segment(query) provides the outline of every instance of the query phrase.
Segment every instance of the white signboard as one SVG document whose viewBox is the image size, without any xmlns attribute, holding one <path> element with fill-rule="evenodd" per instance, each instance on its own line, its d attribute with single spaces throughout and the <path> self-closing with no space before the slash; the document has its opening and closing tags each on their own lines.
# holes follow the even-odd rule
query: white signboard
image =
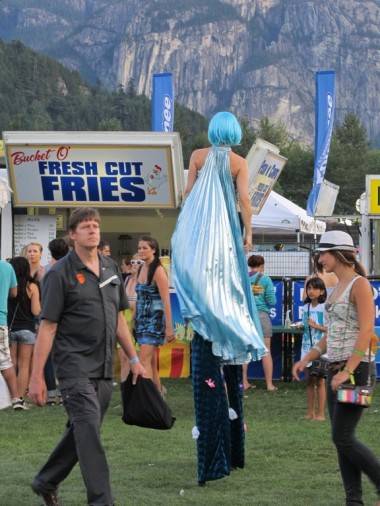
<svg viewBox="0 0 380 506">
<path fill-rule="evenodd" d="M 32 242 L 36 242 L 42 245 L 43 248 L 41 264 L 46 265 L 51 258 L 48 248 L 48 243 L 56 237 L 56 220 L 55 216 L 38 216 L 16 215 L 14 217 L 14 252 L 15 256 L 21 255 L 23 247 Z"/>
<path fill-rule="evenodd" d="M 340 187 L 339 186 L 324 179 L 321 184 L 317 200 L 317 203 L 314 215 L 317 216 L 332 216 Z"/>
<path fill-rule="evenodd" d="M 178 207 L 183 189 L 183 164 L 179 136 L 175 133 L 147 132 L 4 132 L 3 137 L 5 141 L 8 167 L 10 171 L 11 186 L 14 191 L 14 205 L 21 207 L 74 207 L 86 205 L 104 207 L 134 207 L 173 208 Z"/>
<path fill-rule="evenodd" d="M 282 170 L 286 163 L 287 159 L 279 154 L 279 149 L 275 146 L 261 139 L 257 139 L 255 143 L 250 150 L 246 158 L 249 166 L 249 194 L 251 201 L 253 215 L 258 215 L 275 183 L 280 175 Z"/>
</svg>

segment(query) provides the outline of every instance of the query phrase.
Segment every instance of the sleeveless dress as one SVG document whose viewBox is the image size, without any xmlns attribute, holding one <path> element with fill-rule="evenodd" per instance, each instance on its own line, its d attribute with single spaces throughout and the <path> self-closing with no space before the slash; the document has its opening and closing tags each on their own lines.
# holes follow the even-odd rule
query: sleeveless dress
<svg viewBox="0 0 380 506">
<path fill-rule="evenodd" d="M 136 304 L 135 331 L 136 340 L 139 345 L 146 344 L 155 346 L 159 346 L 164 343 L 165 335 L 165 325 L 164 308 L 157 286 L 153 283 L 149 285 L 144 283 L 138 283 L 136 286 L 137 299 Z"/>
<path fill-rule="evenodd" d="M 192 344 L 192 374 L 196 427 L 192 436 L 197 439 L 198 483 L 202 486 L 206 481 L 218 479 L 230 474 L 231 468 L 244 467 L 244 424 L 242 398 L 241 365 L 226 365 L 222 364 L 240 364 L 261 358 L 266 352 L 258 317 L 251 291 L 236 204 L 236 197 L 230 169 L 230 148 L 212 147 L 193 187 L 182 208 L 172 240 L 172 278 L 176 289 L 183 318 L 190 322 L 195 332 Z M 237 419 L 229 420 L 229 407 L 235 411 Z"/>
<path fill-rule="evenodd" d="M 266 351 L 263 341 L 261 328 L 251 289 L 236 204 L 236 197 L 230 167 L 230 147 L 213 147 L 210 151 L 194 185 L 182 208 L 172 239 L 172 278 L 176 289 L 183 318 L 191 322 L 192 328 L 206 340 L 212 342 L 212 352 L 226 363 L 235 364 L 247 363 L 251 360 L 260 360 Z"/>
</svg>

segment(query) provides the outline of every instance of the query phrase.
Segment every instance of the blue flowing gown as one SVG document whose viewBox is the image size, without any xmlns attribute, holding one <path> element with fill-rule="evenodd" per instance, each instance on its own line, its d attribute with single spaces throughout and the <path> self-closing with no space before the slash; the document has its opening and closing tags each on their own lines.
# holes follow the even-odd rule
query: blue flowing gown
<svg viewBox="0 0 380 506">
<path fill-rule="evenodd" d="M 212 342 L 212 353 L 224 362 L 231 364 L 240 364 L 255 360 L 260 360 L 266 351 L 262 336 L 262 332 L 250 285 L 239 220 L 236 207 L 236 196 L 230 168 L 230 147 L 213 147 L 210 151 L 194 185 L 182 208 L 172 240 L 172 274 L 183 318 L 190 321 L 194 330 L 206 340 Z"/>
</svg>

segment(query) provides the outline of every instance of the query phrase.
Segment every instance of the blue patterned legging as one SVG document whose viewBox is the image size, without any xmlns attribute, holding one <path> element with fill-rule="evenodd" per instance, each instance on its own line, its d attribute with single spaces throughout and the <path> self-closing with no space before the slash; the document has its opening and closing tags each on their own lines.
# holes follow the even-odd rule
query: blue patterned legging
<svg viewBox="0 0 380 506">
<path fill-rule="evenodd" d="M 244 428 L 241 385 L 241 366 L 224 366 L 222 374 L 220 359 L 212 354 L 212 342 L 205 341 L 199 334 L 195 333 L 192 343 L 192 374 L 196 424 L 199 431 L 199 436 L 197 440 L 198 468 L 198 483 L 203 485 L 206 481 L 218 479 L 230 474 L 231 468 L 244 467 Z M 234 409 L 238 416 L 237 420 L 229 421 L 228 406 Z"/>
</svg>

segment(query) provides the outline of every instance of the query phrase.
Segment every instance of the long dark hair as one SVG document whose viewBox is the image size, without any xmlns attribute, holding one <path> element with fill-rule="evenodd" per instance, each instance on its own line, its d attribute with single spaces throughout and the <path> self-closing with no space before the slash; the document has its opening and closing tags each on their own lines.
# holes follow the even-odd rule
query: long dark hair
<svg viewBox="0 0 380 506">
<path fill-rule="evenodd" d="M 147 284 L 150 285 L 154 276 L 157 267 L 161 265 L 161 262 L 159 256 L 160 249 L 157 240 L 149 236 L 143 236 L 139 238 L 139 242 L 142 241 L 147 242 L 149 245 L 154 251 L 154 259 L 149 265 L 147 277 Z"/>
<path fill-rule="evenodd" d="M 313 257 L 313 273 L 315 274 L 319 273 L 323 273 L 324 270 L 322 265 L 319 261 L 319 252 L 316 252 Z"/>
<path fill-rule="evenodd" d="M 326 289 L 325 284 L 321 278 L 317 277 L 311 277 L 306 283 L 305 290 L 306 293 L 306 297 L 304 301 L 306 304 L 311 303 L 311 300 L 307 293 L 308 288 L 310 287 L 318 289 L 322 291 L 322 293 L 318 298 L 318 303 L 324 303 L 327 297 L 327 293 Z"/>
<path fill-rule="evenodd" d="M 345 265 L 353 267 L 356 273 L 361 276 L 366 277 L 367 275 L 366 271 L 362 264 L 356 259 L 356 253 L 351 251 L 337 250 L 330 250 L 329 252 L 340 262 Z"/>
<path fill-rule="evenodd" d="M 16 275 L 18 287 L 16 301 L 20 304 L 21 308 L 27 311 L 30 305 L 27 291 L 27 287 L 28 283 L 35 283 L 38 287 L 38 283 L 31 277 L 30 270 L 30 266 L 28 260 L 24 257 L 19 256 L 11 259 L 10 263 L 13 267 Z"/>
</svg>

